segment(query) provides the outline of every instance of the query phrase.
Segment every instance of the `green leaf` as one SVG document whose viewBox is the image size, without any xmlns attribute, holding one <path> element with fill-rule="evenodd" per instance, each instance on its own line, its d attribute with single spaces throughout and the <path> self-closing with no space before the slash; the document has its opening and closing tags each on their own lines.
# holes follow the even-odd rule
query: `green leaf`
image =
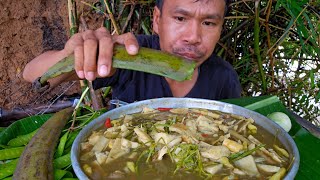
<svg viewBox="0 0 320 180">
<path fill-rule="evenodd" d="M 302 128 L 293 138 L 299 150 L 300 158 L 300 165 L 299 170 L 295 179 L 319 179 L 320 175 L 319 171 L 320 163 L 319 158 L 320 160 L 320 154 L 318 153 L 318 149 L 320 149 L 320 140 L 314 136 L 309 133 L 309 132 Z"/>
<path fill-rule="evenodd" d="M 0 127 L 0 133 L 6 129 L 6 127 Z"/>
<path fill-rule="evenodd" d="M 275 11 L 277 11 L 281 8 L 279 7 L 282 7 L 284 2 L 282 0 L 278 0 L 275 7 Z"/>
<path fill-rule="evenodd" d="M 272 96 L 272 97 L 267 98 L 263 100 L 257 102 L 244 106 L 246 108 L 251 110 L 255 110 L 269 105 L 275 103 L 279 102 L 279 100 L 276 96 Z"/>
<path fill-rule="evenodd" d="M 316 99 L 316 103 L 318 103 L 320 99 L 320 90 L 316 96 L 315 101 Z"/>
<path fill-rule="evenodd" d="M 30 133 L 38 128 L 42 126 L 42 124 L 52 116 L 52 114 L 46 114 L 42 115 L 33 116 L 25 118 L 24 118 L 15 122 L 12 124 L 10 126 L 0 133 L 0 143 L 1 145 L 5 145 L 12 139 L 20 135 L 22 135 Z"/>
<path fill-rule="evenodd" d="M 310 74 L 311 88 L 314 89 L 315 88 L 315 84 L 314 71 L 312 70 L 311 69 Z"/>
<path fill-rule="evenodd" d="M 320 48 L 317 43 L 317 39 L 318 37 L 315 29 L 313 25 L 312 21 L 309 16 L 308 16 L 306 12 L 304 12 L 303 15 L 305 18 L 308 24 L 310 33 L 311 33 L 309 41 L 311 42 L 313 46 L 312 46 L 315 50 L 318 54 L 319 52 L 319 50 Z"/>
</svg>

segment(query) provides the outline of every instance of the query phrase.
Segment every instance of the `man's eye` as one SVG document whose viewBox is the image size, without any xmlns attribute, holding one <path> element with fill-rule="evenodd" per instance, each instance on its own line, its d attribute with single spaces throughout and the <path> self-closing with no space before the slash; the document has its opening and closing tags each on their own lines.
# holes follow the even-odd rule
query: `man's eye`
<svg viewBox="0 0 320 180">
<path fill-rule="evenodd" d="M 208 21 L 204 21 L 203 24 L 207 26 L 215 26 L 216 24 L 216 23 Z"/>
<path fill-rule="evenodd" d="M 183 17 L 178 16 L 174 18 L 176 19 L 176 20 L 181 22 L 185 21 L 185 18 Z"/>
</svg>

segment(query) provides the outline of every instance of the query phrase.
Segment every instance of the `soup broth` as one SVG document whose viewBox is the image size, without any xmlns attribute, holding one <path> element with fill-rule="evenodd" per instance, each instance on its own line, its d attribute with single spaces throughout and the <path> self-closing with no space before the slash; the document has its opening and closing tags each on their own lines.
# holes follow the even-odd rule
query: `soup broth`
<svg viewBox="0 0 320 180">
<path fill-rule="evenodd" d="M 157 179 L 161 180 L 174 179 L 267 179 L 276 176 L 283 177 L 293 157 L 285 149 L 274 136 L 255 124 L 252 118 L 212 110 L 189 108 L 179 108 L 175 109 L 167 108 L 150 109 L 146 107 L 139 113 L 124 116 L 114 120 L 107 119 L 105 125 L 91 134 L 85 142 L 81 143 L 80 162 L 82 169 L 90 179 Z"/>
</svg>

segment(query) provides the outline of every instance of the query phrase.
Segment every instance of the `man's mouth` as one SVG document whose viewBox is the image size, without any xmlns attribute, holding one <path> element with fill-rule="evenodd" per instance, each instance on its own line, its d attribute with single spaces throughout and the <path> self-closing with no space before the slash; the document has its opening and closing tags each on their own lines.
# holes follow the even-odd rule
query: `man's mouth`
<svg viewBox="0 0 320 180">
<path fill-rule="evenodd" d="M 200 58 L 202 56 L 197 55 L 193 53 L 177 53 L 177 55 L 190 60 L 196 60 Z"/>
<path fill-rule="evenodd" d="M 194 46 L 183 46 L 185 47 L 173 48 L 173 53 L 184 58 L 194 61 L 196 61 L 202 58 L 205 54 Z"/>
</svg>

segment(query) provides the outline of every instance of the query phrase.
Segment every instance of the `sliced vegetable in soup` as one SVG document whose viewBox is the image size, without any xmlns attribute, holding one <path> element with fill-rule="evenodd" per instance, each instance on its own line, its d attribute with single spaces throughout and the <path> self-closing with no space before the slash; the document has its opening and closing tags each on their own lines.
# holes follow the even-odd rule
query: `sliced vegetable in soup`
<svg viewBox="0 0 320 180">
<path fill-rule="evenodd" d="M 217 111 L 203 109 L 181 108 L 174 109 L 168 108 L 151 109 L 146 107 L 141 113 L 127 115 L 115 120 L 106 119 L 104 127 L 91 133 L 86 142 L 81 143 L 80 163 L 83 170 L 91 179 L 161 179 L 165 180 L 170 179 L 273 179 L 278 179 L 284 176 L 289 165 L 293 158 L 276 138 L 260 127 L 254 124 L 254 119 Z"/>
</svg>

